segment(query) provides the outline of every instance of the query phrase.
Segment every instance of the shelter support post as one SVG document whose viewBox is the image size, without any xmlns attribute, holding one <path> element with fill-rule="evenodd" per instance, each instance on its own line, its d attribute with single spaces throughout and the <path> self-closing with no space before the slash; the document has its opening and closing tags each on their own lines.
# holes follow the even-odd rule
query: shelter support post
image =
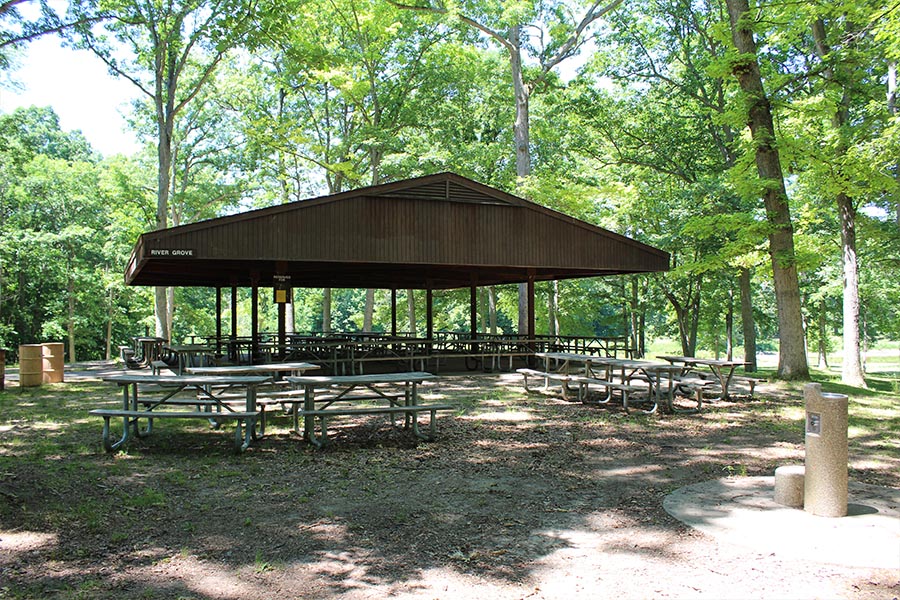
<svg viewBox="0 0 900 600">
<path fill-rule="evenodd" d="M 429 287 L 426 291 L 426 336 L 429 343 L 429 352 L 431 347 L 429 342 L 433 342 L 434 336 L 433 309 L 433 289 Z"/>
<path fill-rule="evenodd" d="M 222 322 L 222 288 L 219 286 L 216 287 L 216 353 L 217 357 L 221 355 Z"/>
<path fill-rule="evenodd" d="M 251 299 L 251 344 L 249 361 L 253 365 L 259 352 L 259 297 L 258 278 L 254 276 L 252 280 Z"/>
<path fill-rule="evenodd" d="M 395 337 L 397 336 L 397 292 L 396 288 L 391 288 L 391 335 Z"/>
<path fill-rule="evenodd" d="M 534 340 L 535 339 L 535 280 L 533 275 L 530 275 L 527 282 L 527 326 L 529 339 Z M 531 345 L 531 352 L 535 351 L 534 345 Z"/>
<path fill-rule="evenodd" d="M 284 358 L 286 350 L 286 310 L 287 304 L 282 302 L 277 304 L 278 320 L 278 343 L 277 356 L 282 359 Z"/>
<path fill-rule="evenodd" d="M 231 314 L 231 326 L 229 360 L 232 362 L 237 362 L 238 354 L 236 345 L 237 335 L 237 325 L 238 321 L 237 316 L 238 292 L 237 287 L 233 285 L 231 288 L 231 304 L 230 308 Z"/>
<path fill-rule="evenodd" d="M 478 289 L 476 285 L 472 285 L 470 288 L 470 338 L 474 340 L 477 338 L 478 332 L 478 297 L 477 295 Z"/>
</svg>

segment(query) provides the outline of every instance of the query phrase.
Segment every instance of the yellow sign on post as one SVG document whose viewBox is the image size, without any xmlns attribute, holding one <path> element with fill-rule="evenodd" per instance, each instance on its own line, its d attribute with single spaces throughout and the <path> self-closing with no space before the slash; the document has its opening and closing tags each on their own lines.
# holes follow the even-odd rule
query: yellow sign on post
<svg viewBox="0 0 900 600">
<path fill-rule="evenodd" d="M 274 303 L 279 304 L 287 304 L 291 303 L 291 277 L 288 275 L 275 275 L 273 284 L 274 290 Z"/>
</svg>

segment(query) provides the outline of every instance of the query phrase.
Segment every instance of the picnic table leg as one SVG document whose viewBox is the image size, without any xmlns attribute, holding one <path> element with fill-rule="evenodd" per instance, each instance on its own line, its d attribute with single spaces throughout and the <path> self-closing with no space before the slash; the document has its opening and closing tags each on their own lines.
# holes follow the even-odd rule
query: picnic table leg
<svg viewBox="0 0 900 600">
<path fill-rule="evenodd" d="M 123 388 L 124 400 L 123 405 L 126 410 L 138 410 L 139 401 L 138 394 L 138 383 L 126 384 Z M 153 421 L 152 417 L 147 419 L 147 425 L 145 429 L 141 431 L 138 418 L 126 419 L 127 426 L 131 428 L 130 435 L 139 438 L 147 437 L 152 433 Z M 129 400 L 129 387 L 131 388 L 130 401 Z"/>
<path fill-rule="evenodd" d="M 257 412 L 257 407 L 256 399 L 257 391 L 257 384 L 247 384 L 246 408 L 247 412 Z M 254 441 L 260 439 L 264 436 L 265 430 L 265 420 L 263 417 L 258 424 L 259 428 L 257 431 L 257 423 L 255 420 L 248 424 L 250 436 Z"/>
<path fill-rule="evenodd" d="M 414 413 L 406 413 L 405 420 L 405 427 L 409 428 L 411 423 L 413 432 L 416 436 L 421 437 L 418 427 L 417 417 L 417 413 L 413 412 Z M 409 390 L 409 398 L 406 406 L 416 406 L 418 402 L 417 391 L 417 382 L 407 382 L 408 387 L 412 387 Z"/>
<path fill-rule="evenodd" d="M 674 405 L 675 388 L 674 383 L 674 374 L 670 374 L 668 378 L 668 389 L 664 399 L 667 410 L 670 414 L 676 412 Z M 657 381 L 657 404 L 662 400 L 661 381 Z"/>
<path fill-rule="evenodd" d="M 123 433 L 121 438 L 117 442 L 112 442 L 110 436 L 110 415 L 103 415 L 104 421 L 102 433 L 102 440 L 104 448 L 107 452 L 112 452 L 116 450 L 128 441 L 130 437 L 130 430 L 131 426 L 129 417 L 123 417 Z"/>
<path fill-rule="evenodd" d="M 623 404 L 625 412 L 628 413 L 630 412 L 629 399 L 629 393 L 626 388 L 623 392 Z M 646 414 L 654 414 L 656 411 L 657 413 L 658 405 L 657 401 L 653 400 L 653 407 L 648 410 L 641 410 Z M 653 399 L 653 395 L 652 393 L 648 395 L 648 399 Z"/>
<path fill-rule="evenodd" d="M 727 400 L 730 399 L 730 395 L 729 388 L 736 368 L 735 366 L 731 366 L 725 379 L 723 387 L 723 398 Z"/>
<path fill-rule="evenodd" d="M 719 382 L 721 387 L 721 394 L 716 400 L 726 401 L 730 400 L 730 395 L 728 389 L 735 368 L 731 367 L 728 374 L 724 375 L 722 372 L 722 368 L 716 365 L 710 365 L 711 370 L 713 371 Z"/>
<path fill-rule="evenodd" d="M 250 446 L 253 437 L 252 433 L 256 426 L 256 419 L 250 418 L 245 424 L 243 419 L 236 419 L 235 442 L 235 449 L 236 453 L 240 453 L 244 451 Z M 242 424 L 243 426 L 243 433 L 242 430 Z"/>
<path fill-rule="evenodd" d="M 304 384 L 304 411 L 309 411 L 314 410 L 314 393 L 313 384 Z M 314 423 L 309 415 L 304 415 L 303 420 L 303 434 L 305 439 L 311 441 L 313 434 Z M 295 431 L 298 431 L 299 424 L 297 420 L 297 414 L 295 411 Z"/>
<path fill-rule="evenodd" d="M 415 383 L 406 382 L 404 386 L 404 405 L 409 406 L 410 404 L 415 405 L 417 401 Z M 404 429 L 410 429 L 411 423 L 410 414 L 406 412 L 404 422 Z M 392 412 L 391 417 L 392 428 L 395 425 L 394 420 L 394 415 Z"/>
<path fill-rule="evenodd" d="M 433 441 L 435 433 L 436 410 L 430 410 L 429 434 L 423 434 L 420 429 L 417 418 L 419 412 L 407 413 L 407 419 L 411 418 L 412 424 L 412 429 L 415 436 L 426 441 Z M 416 406 L 418 404 L 417 399 L 417 382 L 412 382 L 412 406 Z"/>
</svg>

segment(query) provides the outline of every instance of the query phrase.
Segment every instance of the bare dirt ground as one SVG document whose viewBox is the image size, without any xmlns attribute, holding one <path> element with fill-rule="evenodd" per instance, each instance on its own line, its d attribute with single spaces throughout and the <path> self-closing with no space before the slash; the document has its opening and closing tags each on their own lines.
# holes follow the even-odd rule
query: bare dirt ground
<svg viewBox="0 0 900 600">
<path fill-rule="evenodd" d="M 100 423 L 85 414 L 101 401 L 116 402 L 113 389 L 90 381 L 52 386 L 53 400 L 37 393 L 6 394 L 0 410 L 0 598 L 322 599 L 431 598 L 473 600 L 605 598 L 811 598 L 896 599 L 900 594 L 900 570 L 854 568 L 781 559 L 776 552 L 762 553 L 723 543 L 680 523 L 662 510 L 663 497 L 681 486 L 726 476 L 771 475 L 778 465 L 803 461 L 802 400 L 796 391 L 767 384 L 753 401 L 745 396 L 714 404 L 698 415 L 624 415 L 620 407 L 585 406 L 542 393 L 526 394 L 517 375 L 447 376 L 425 390 L 426 400 L 459 402 L 460 413 L 439 418 L 437 442 L 419 443 L 381 418 L 359 419 L 335 426 L 331 448 L 315 452 L 290 432 L 288 419 L 277 419 L 263 440 L 241 456 L 230 455 L 231 432 L 210 432 L 201 424 L 164 422 L 152 437 L 134 442 L 125 452 L 107 456 L 99 445 Z M 851 480 L 900 488 L 900 464 L 890 428 L 875 423 L 851 439 Z M 65 415 L 70 423 L 63 427 L 48 415 Z"/>
</svg>

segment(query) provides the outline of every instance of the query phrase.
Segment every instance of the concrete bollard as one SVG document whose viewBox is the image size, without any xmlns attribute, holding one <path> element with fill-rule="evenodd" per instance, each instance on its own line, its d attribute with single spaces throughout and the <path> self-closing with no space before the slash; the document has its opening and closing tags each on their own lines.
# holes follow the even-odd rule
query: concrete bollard
<svg viewBox="0 0 900 600">
<path fill-rule="evenodd" d="M 830 517 L 841 517 L 847 515 L 848 493 L 848 397 L 842 394 L 822 393 L 820 384 L 812 383 L 804 387 L 806 410 L 806 430 L 805 443 L 806 447 L 803 509 L 814 515 Z"/>
<path fill-rule="evenodd" d="M 804 504 L 804 491 L 805 467 L 802 465 L 786 465 L 776 468 L 775 473 L 775 490 L 774 499 L 776 503 L 793 508 L 802 508 Z"/>
</svg>

